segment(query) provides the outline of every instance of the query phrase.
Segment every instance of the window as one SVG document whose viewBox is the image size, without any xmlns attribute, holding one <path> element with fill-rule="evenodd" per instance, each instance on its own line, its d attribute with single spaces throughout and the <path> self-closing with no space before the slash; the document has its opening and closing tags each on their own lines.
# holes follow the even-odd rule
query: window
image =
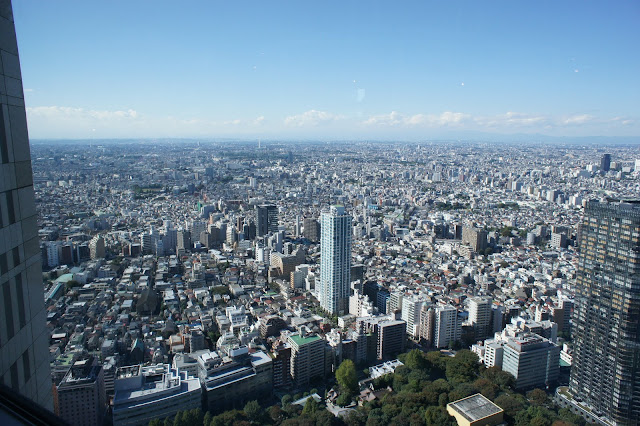
<svg viewBox="0 0 640 426">
<path fill-rule="evenodd" d="M 7 336 L 9 340 L 14 336 L 13 311 L 12 309 L 11 292 L 10 283 L 8 282 L 3 285 L 4 308 L 6 328 L 7 330 Z"/>
<path fill-rule="evenodd" d="M 22 283 L 22 274 L 18 274 L 15 278 L 17 294 L 18 304 L 18 309 L 19 325 L 21 330 L 26 324 L 25 308 L 24 293 L 24 289 Z"/>
<path fill-rule="evenodd" d="M 1 107 L 0 109 L 0 163 L 4 164 L 8 163 L 8 151 L 4 121 L 4 118 Z"/>
</svg>

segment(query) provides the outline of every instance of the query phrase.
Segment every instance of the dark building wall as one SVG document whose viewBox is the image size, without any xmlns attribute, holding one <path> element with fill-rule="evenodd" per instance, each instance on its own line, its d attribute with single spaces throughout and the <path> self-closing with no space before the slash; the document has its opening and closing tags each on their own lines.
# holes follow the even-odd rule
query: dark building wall
<svg viewBox="0 0 640 426">
<path fill-rule="evenodd" d="M 37 218 L 32 179 L 31 161 L 19 57 L 11 4 L 10 0 L 0 0 L 0 378 L 4 384 L 48 409 L 53 409 L 48 346 L 49 335 L 46 328 L 40 251 L 37 230 Z"/>
</svg>

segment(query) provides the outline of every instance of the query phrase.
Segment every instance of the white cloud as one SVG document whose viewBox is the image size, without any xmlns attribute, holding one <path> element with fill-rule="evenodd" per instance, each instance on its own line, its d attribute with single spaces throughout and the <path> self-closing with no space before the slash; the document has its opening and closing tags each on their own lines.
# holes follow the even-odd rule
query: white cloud
<svg viewBox="0 0 640 426">
<path fill-rule="evenodd" d="M 513 128 L 537 126 L 538 127 L 544 126 L 549 123 L 547 117 L 540 115 L 536 115 L 514 112 L 506 112 L 508 113 L 491 116 L 482 116 L 474 117 L 473 121 L 481 127 L 493 128 L 500 127 Z"/>
<path fill-rule="evenodd" d="M 401 126 L 410 127 L 418 126 L 433 127 L 442 127 L 459 125 L 471 117 L 467 114 L 456 112 L 444 112 L 438 115 L 432 114 L 417 114 L 409 116 L 405 116 L 393 110 L 390 114 L 375 115 L 370 117 L 362 123 L 368 126 L 390 126 L 397 127 Z"/>
<path fill-rule="evenodd" d="M 579 115 L 575 115 L 567 117 L 561 120 L 561 124 L 568 125 L 573 125 L 584 124 L 595 120 L 595 117 L 591 115 L 587 114 L 583 114 Z"/>
<path fill-rule="evenodd" d="M 184 118 L 171 116 L 157 117 L 141 114 L 132 109 L 114 110 L 97 110 L 73 107 L 57 106 L 27 107 L 29 131 L 31 136 L 37 138 L 77 138 L 96 137 L 100 138 L 123 137 L 188 137 L 226 134 L 249 133 L 262 126 L 265 120 L 265 116 L 260 116 L 254 119 L 234 119 L 217 121 L 206 119 L 190 117 Z"/>
<path fill-rule="evenodd" d="M 292 127 L 302 127 L 317 126 L 321 124 L 337 121 L 342 119 L 342 116 L 324 111 L 310 110 L 301 114 L 289 116 L 284 119 L 284 125 Z"/>
<path fill-rule="evenodd" d="M 96 120 L 127 119 L 135 119 L 138 117 L 138 113 L 134 109 L 109 111 L 107 110 L 89 110 L 82 108 L 78 108 L 55 106 L 41 106 L 39 107 L 27 107 L 27 112 L 30 117 L 53 117 L 65 119 L 92 119 Z"/>
</svg>

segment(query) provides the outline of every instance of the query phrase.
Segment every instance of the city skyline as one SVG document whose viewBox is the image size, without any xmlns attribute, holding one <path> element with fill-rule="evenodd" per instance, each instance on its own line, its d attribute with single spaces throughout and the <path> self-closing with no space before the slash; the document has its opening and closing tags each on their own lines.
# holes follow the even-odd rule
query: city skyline
<svg viewBox="0 0 640 426">
<path fill-rule="evenodd" d="M 14 11 L 24 73 L 24 85 L 30 133 L 32 138 L 216 137 L 247 138 L 391 139 L 468 138 L 512 134 L 564 136 L 637 136 L 640 132 L 637 76 L 640 63 L 634 44 L 640 34 L 634 19 L 640 10 L 634 2 L 618 2 L 614 8 L 603 2 L 588 4 L 573 2 L 532 6 L 505 2 L 489 6 L 471 3 L 441 4 L 408 3 L 403 9 L 380 2 L 367 5 L 248 4 L 243 10 L 234 5 L 193 3 L 177 11 L 166 3 L 155 3 L 153 10 L 140 3 L 121 7 L 73 2 L 56 5 L 20 2 Z"/>
</svg>

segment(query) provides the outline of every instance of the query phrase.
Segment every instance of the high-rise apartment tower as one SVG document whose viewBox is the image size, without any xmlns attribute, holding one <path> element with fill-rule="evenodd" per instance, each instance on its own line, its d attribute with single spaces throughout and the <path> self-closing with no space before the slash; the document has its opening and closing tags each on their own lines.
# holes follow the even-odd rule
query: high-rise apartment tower
<svg viewBox="0 0 640 426">
<path fill-rule="evenodd" d="M 333 314 L 343 315 L 348 312 L 348 301 L 350 293 L 351 247 L 352 223 L 352 217 L 346 213 L 343 206 L 331 206 L 329 210 L 322 213 L 321 218 L 321 259 L 320 282 L 318 290 L 318 297 L 322 308 Z"/>
<path fill-rule="evenodd" d="M 575 397 L 580 398 L 592 406 L 597 415 L 603 414 L 617 424 L 628 425 L 640 423 L 640 200 L 609 200 L 605 202 L 590 201 L 587 205 L 582 223 L 582 240 L 577 272 L 575 305 L 573 315 L 574 353 L 570 381 L 570 391 Z"/>
</svg>

